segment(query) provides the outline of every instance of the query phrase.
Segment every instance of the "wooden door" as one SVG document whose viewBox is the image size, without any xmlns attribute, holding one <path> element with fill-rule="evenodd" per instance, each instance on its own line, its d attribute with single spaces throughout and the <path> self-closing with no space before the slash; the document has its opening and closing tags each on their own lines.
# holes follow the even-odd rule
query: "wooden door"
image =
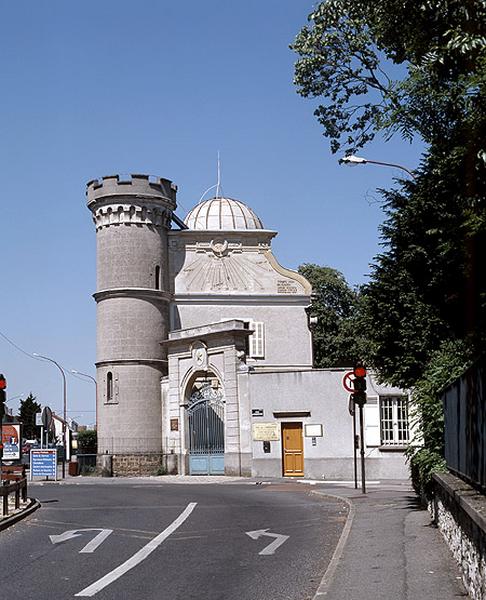
<svg viewBox="0 0 486 600">
<path fill-rule="evenodd" d="M 304 476 L 303 434 L 302 423 L 282 423 L 282 442 L 283 464 L 283 476 Z"/>
</svg>

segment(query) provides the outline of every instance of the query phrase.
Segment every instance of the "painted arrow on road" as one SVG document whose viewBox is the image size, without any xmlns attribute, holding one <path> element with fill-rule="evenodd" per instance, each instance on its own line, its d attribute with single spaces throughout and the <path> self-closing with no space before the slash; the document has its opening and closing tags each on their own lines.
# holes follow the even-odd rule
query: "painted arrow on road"
<svg viewBox="0 0 486 600">
<path fill-rule="evenodd" d="M 99 531 L 99 533 L 78 552 L 81 553 L 93 553 L 101 544 L 113 531 L 110 529 L 89 528 L 85 529 L 69 530 L 61 534 L 57 535 L 50 535 L 49 537 L 52 543 L 55 544 L 61 543 L 82 535 L 83 532 L 88 532 Z"/>
<path fill-rule="evenodd" d="M 270 533 L 268 529 L 264 529 L 247 532 L 245 532 L 249 537 L 255 540 L 263 536 L 272 537 L 276 539 L 272 542 L 261 551 L 260 550 L 259 555 L 272 555 L 290 536 L 286 535 L 274 533 Z"/>
</svg>

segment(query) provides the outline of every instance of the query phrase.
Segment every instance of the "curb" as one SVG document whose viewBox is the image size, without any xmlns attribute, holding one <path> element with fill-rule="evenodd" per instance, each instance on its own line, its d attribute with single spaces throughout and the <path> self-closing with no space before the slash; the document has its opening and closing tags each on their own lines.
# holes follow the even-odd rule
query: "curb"
<svg viewBox="0 0 486 600">
<path fill-rule="evenodd" d="M 310 493 L 318 495 L 325 496 L 339 500 L 347 504 L 349 508 L 348 516 L 344 527 L 330 562 L 322 578 L 318 588 L 312 600 L 317 600 L 326 595 L 332 582 L 333 577 L 346 545 L 354 518 L 356 510 L 352 501 L 344 497 L 324 492 L 314 491 L 314 490 Z"/>
<path fill-rule="evenodd" d="M 36 499 L 32 497 L 28 506 L 23 510 L 9 517 L 0 520 L 0 531 L 5 529 L 23 519 L 32 513 L 36 510 L 41 506 L 40 502 Z"/>
</svg>

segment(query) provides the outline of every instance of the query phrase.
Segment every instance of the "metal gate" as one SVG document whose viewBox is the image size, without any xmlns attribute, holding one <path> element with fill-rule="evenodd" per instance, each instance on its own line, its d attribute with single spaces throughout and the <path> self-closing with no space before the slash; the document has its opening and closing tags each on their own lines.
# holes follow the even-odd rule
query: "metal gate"
<svg viewBox="0 0 486 600">
<path fill-rule="evenodd" d="M 224 475 L 224 402 L 221 388 L 213 388 L 209 382 L 191 394 L 188 410 L 189 452 L 189 471 L 191 475 Z"/>
</svg>

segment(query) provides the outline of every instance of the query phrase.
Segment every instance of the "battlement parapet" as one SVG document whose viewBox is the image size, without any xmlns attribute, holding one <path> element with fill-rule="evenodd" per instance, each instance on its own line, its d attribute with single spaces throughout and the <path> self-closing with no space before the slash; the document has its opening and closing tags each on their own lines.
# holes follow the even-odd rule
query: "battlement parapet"
<svg viewBox="0 0 486 600">
<path fill-rule="evenodd" d="M 154 202 L 163 202 L 169 209 L 174 210 L 176 206 L 176 198 L 177 186 L 169 180 L 163 178 L 142 174 L 132 174 L 126 175 L 117 174 L 95 179 L 88 182 L 86 191 L 88 208 L 93 211 L 96 210 L 96 205 L 105 204 L 119 201 L 127 203 L 136 198 L 144 199 Z"/>
<path fill-rule="evenodd" d="M 113 225 L 146 225 L 158 228 L 170 229 L 171 225 L 172 211 L 164 207 L 161 207 L 159 203 L 149 201 L 142 203 L 139 200 L 136 205 L 132 204 L 124 204 L 120 203 L 104 204 L 100 208 L 93 207 L 92 212 L 96 230 Z"/>
</svg>

